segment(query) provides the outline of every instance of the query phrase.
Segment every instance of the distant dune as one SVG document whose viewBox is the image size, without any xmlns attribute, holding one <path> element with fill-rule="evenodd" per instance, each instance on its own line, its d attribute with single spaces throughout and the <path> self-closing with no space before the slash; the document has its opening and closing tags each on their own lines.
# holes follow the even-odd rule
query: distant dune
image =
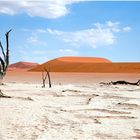
<svg viewBox="0 0 140 140">
<path fill-rule="evenodd" d="M 16 70 L 28 70 L 33 68 L 39 65 L 38 63 L 24 62 L 19 62 L 9 65 L 8 69 L 9 71 Z"/>
</svg>

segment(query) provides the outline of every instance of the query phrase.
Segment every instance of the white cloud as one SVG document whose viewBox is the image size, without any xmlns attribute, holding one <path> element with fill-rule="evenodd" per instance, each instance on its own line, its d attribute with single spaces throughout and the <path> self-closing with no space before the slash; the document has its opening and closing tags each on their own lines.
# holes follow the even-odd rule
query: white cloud
<svg viewBox="0 0 140 140">
<path fill-rule="evenodd" d="M 26 40 L 26 44 L 37 46 L 46 46 L 47 44 L 47 42 L 43 40 L 42 40 L 38 37 L 40 36 L 32 35 Z"/>
<path fill-rule="evenodd" d="M 40 56 L 36 55 L 32 56 L 29 54 L 25 55 L 23 55 L 22 58 L 19 59 L 26 62 L 31 62 L 40 63 L 40 64 L 49 60 L 47 56 Z"/>
<path fill-rule="evenodd" d="M 39 33 L 46 33 L 47 31 L 43 29 L 37 29 L 36 32 Z"/>
<path fill-rule="evenodd" d="M 46 55 L 47 53 L 43 50 L 35 50 L 31 52 L 34 54 L 39 55 Z"/>
<path fill-rule="evenodd" d="M 63 41 L 64 41 L 71 44 L 72 45 L 80 46 L 81 45 L 86 45 L 90 46 L 94 48 L 100 45 L 109 45 L 113 44 L 115 40 L 115 36 L 112 31 L 108 28 L 102 28 L 96 27 L 98 28 L 94 28 L 83 30 L 72 32 L 64 32 L 56 30 L 52 30 L 50 29 L 48 30 L 50 34 L 55 35 L 63 39 Z"/>
<path fill-rule="evenodd" d="M 68 49 L 59 49 L 58 52 L 59 55 L 60 53 L 60 56 L 77 56 L 78 54 L 78 52 L 74 50 Z"/>
<path fill-rule="evenodd" d="M 35 36 L 30 36 L 28 40 L 27 38 L 27 42 L 33 44 L 35 44 L 39 42 L 37 37 Z"/>
<path fill-rule="evenodd" d="M 19 0 L 10 0 L 8 1 L 0 1 L 0 13 L 3 14 L 13 15 L 18 14 L 24 12 L 31 16 L 35 16 L 47 18 L 58 18 L 64 16 L 69 13 L 69 8 L 68 10 L 67 5 L 69 5 L 78 2 L 83 1 L 87 1 L 85 0 L 40 0 L 42 1 L 37 0 L 31 1 L 33 0 L 23 0 L 25 1 Z"/>
<path fill-rule="evenodd" d="M 47 51 L 41 50 L 36 49 L 38 48 L 34 48 L 34 50 L 30 49 L 26 46 L 22 47 L 19 47 L 18 50 L 21 58 L 19 59 L 26 62 L 33 62 L 42 63 L 48 60 L 48 58 L 46 54 L 47 54 Z"/>
<path fill-rule="evenodd" d="M 127 32 L 131 31 L 131 27 L 127 26 L 123 28 L 123 31 Z"/>
<path fill-rule="evenodd" d="M 109 21 L 108 20 L 107 25 L 113 32 L 120 32 L 120 26 L 119 28 L 120 23 L 119 22 L 115 22 Z"/>
<path fill-rule="evenodd" d="M 29 43 L 29 45 L 42 46 L 46 46 L 47 45 L 47 41 L 42 39 L 42 34 L 44 34 L 48 31 L 47 30 L 41 29 L 37 29 L 29 32 L 31 32 L 31 35 L 27 38 L 26 42 L 27 46 Z"/>
<path fill-rule="evenodd" d="M 56 36 L 61 39 L 65 42 L 75 46 L 87 45 L 92 47 L 95 48 L 99 46 L 106 46 L 114 44 L 116 40 L 116 34 L 123 31 L 127 31 L 131 29 L 130 27 L 125 27 L 121 28 L 119 22 L 115 22 L 109 21 L 108 22 L 104 24 L 97 23 L 93 24 L 96 26 L 93 28 L 78 31 L 70 32 L 66 32 L 57 30 L 47 29 L 48 33 L 50 33 L 52 35 Z"/>
<path fill-rule="evenodd" d="M 21 58 L 19 58 L 23 61 L 31 62 L 35 62 L 42 63 L 47 61 L 51 59 L 53 59 L 57 57 L 68 56 L 77 56 L 80 54 L 76 51 L 71 49 L 66 49 L 50 50 L 42 50 L 38 48 L 34 48 L 34 50 L 26 51 L 30 48 L 26 49 L 27 47 L 25 46 L 23 47 L 19 47 L 19 51 Z"/>
</svg>

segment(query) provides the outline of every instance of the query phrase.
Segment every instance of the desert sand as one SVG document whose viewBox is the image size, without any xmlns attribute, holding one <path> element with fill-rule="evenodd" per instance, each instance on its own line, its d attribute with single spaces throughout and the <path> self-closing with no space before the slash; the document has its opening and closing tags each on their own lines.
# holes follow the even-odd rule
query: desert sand
<svg viewBox="0 0 140 140">
<path fill-rule="evenodd" d="M 11 96 L 13 98 L 0 98 L 0 139 L 3 140 L 100 140 L 104 139 L 109 140 L 122 140 L 126 139 L 129 140 L 133 140 L 140 139 L 140 100 L 139 96 L 140 92 L 140 87 L 136 86 L 116 85 L 117 86 L 109 85 L 101 85 L 98 83 L 102 81 L 107 82 L 111 80 L 125 80 L 129 81 L 134 82 L 140 79 L 140 75 L 135 73 L 131 74 L 124 74 L 118 73 L 114 74 L 106 73 L 108 74 L 100 73 L 51 73 L 52 84 L 52 88 L 48 88 L 48 84 L 45 88 L 41 88 L 41 73 L 33 72 L 28 72 L 24 70 L 19 71 L 8 71 L 8 72 L 4 80 L 4 85 L 1 85 L 1 88 L 4 94 Z"/>
<path fill-rule="evenodd" d="M 94 73 L 140 73 L 140 63 L 138 62 L 132 62 L 134 63 L 128 62 L 117 63 L 112 62 L 109 60 L 104 58 L 88 57 L 61 57 L 49 61 L 30 70 L 31 71 L 43 71 L 44 69 L 45 68 L 52 72 L 71 72 Z"/>
<path fill-rule="evenodd" d="M 20 70 L 28 70 L 35 67 L 39 65 L 38 63 L 25 62 L 19 61 L 21 62 L 14 63 L 9 65 L 8 70 L 8 71 L 12 71 L 15 70 L 13 71 Z"/>
</svg>

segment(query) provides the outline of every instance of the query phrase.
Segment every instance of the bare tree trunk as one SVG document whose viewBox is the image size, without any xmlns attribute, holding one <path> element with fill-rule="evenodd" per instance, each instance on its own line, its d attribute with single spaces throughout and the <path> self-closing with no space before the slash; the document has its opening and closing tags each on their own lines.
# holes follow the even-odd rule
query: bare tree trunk
<svg viewBox="0 0 140 140">
<path fill-rule="evenodd" d="M 49 88 L 51 88 L 51 79 L 49 71 L 47 69 L 43 69 L 45 70 L 42 72 L 42 85 L 43 83 L 42 88 L 45 88 L 46 83 L 45 83 L 48 76 L 49 84 Z M 46 72 L 46 73 L 45 74 L 45 72 Z"/>
<path fill-rule="evenodd" d="M 46 73 L 47 72 L 49 83 L 49 88 L 51 88 L 51 80 L 49 71 L 47 69 Z"/>
<path fill-rule="evenodd" d="M 42 85 L 43 83 L 42 88 L 45 88 L 45 83 L 47 76 L 47 75 L 43 70 L 42 75 L 42 82 L 43 80 Z"/>
<path fill-rule="evenodd" d="M 1 52 L 3 56 L 0 56 L 0 84 L 2 84 L 3 77 L 6 75 L 7 70 L 9 63 L 9 34 L 11 31 L 10 29 L 9 31 L 5 33 L 6 41 L 6 48 L 5 52 L 4 49 L 1 42 L 0 41 L 0 46 Z M 11 98 L 11 96 L 4 95 L 0 89 L 0 98 Z"/>
<path fill-rule="evenodd" d="M 43 84 L 42 88 L 45 88 L 45 80 L 43 80 Z"/>
<path fill-rule="evenodd" d="M 6 52 L 5 52 L 1 42 L 0 41 L 0 45 L 1 51 L 3 56 L 0 56 L 0 82 L 2 82 L 3 78 L 6 74 L 7 69 L 9 64 L 9 34 L 11 31 L 10 29 L 8 32 L 7 31 L 5 35 L 6 39 Z"/>
</svg>

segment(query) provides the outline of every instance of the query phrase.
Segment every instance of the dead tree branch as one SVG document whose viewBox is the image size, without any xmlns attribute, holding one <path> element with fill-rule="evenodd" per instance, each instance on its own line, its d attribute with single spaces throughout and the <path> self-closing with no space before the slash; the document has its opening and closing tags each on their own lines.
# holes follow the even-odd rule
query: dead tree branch
<svg viewBox="0 0 140 140">
<path fill-rule="evenodd" d="M 9 34 L 11 31 L 10 29 L 9 31 L 5 33 L 6 41 L 6 50 L 5 52 L 1 42 L 0 43 L 0 48 L 3 55 L 4 56 L 0 56 L 0 79 L 2 80 L 6 73 L 9 63 Z"/>
<path fill-rule="evenodd" d="M 48 76 L 49 86 L 50 89 L 51 87 L 51 79 L 49 71 L 45 68 L 44 67 L 44 71 L 42 73 L 42 79 L 43 83 L 42 88 L 45 88 L 46 83 L 45 83 Z"/>
<path fill-rule="evenodd" d="M 50 73 L 46 68 L 45 70 L 46 72 L 48 77 L 49 83 L 49 88 L 51 88 L 51 80 Z"/>
<path fill-rule="evenodd" d="M 47 76 L 47 75 L 43 70 L 42 75 L 42 79 L 43 83 L 42 88 L 45 88 L 45 83 Z"/>
<path fill-rule="evenodd" d="M 5 53 L 3 47 L 0 41 L 0 47 L 5 61 L 6 56 L 5 55 Z"/>
<path fill-rule="evenodd" d="M 5 33 L 6 41 L 6 48 L 5 52 L 4 49 L 0 40 L 0 48 L 3 56 L 0 56 L 0 83 L 1 83 L 3 78 L 6 74 L 9 63 L 9 34 L 11 31 L 10 29 L 9 31 Z M 0 98 L 11 98 L 11 96 L 4 95 L 0 89 Z"/>
<path fill-rule="evenodd" d="M 0 98 L 13 98 L 10 96 L 8 96 L 2 93 L 1 89 L 0 92 Z"/>
<path fill-rule="evenodd" d="M 9 64 L 9 33 L 13 30 L 10 30 L 5 34 L 6 38 L 6 60 L 5 58 L 6 65 L 5 69 L 7 70 L 7 68 Z"/>
<path fill-rule="evenodd" d="M 133 82 L 129 82 L 122 80 L 120 81 L 116 81 L 114 82 L 112 81 L 108 83 L 102 82 L 99 84 L 110 85 L 121 85 L 119 84 L 124 85 L 135 85 L 140 86 L 140 80 L 136 81 L 138 82 L 131 83 Z"/>
</svg>

